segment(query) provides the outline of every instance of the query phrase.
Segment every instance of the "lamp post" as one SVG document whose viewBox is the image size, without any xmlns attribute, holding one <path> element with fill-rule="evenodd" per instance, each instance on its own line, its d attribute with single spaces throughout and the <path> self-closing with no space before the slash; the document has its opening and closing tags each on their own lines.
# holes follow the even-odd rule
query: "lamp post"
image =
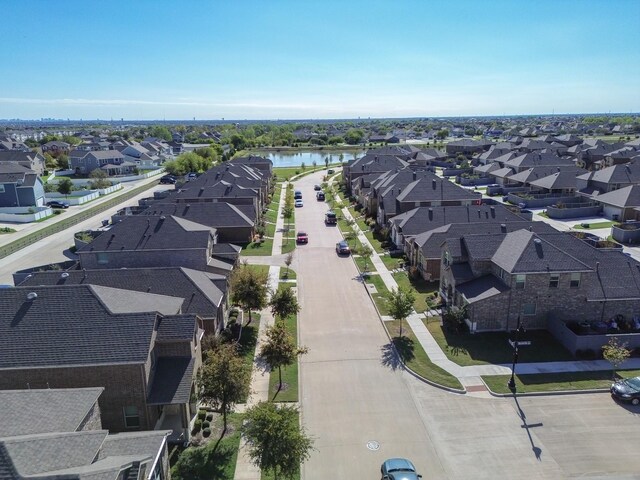
<svg viewBox="0 0 640 480">
<path fill-rule="evenodd" d="M 517 363 L 518 359 L 519 336 L 522 329 L 521 318 L 519 314 L 517 321 L 517 325 L 514 343 L 513 347 L 514 349 L 514 353 L 510 380 L 508 382 L 508 387 L 511 392 L 515 394 L 516 392 L 516 385 L 514 376 L 515 374 L 515 367 Z"/>
</svg>

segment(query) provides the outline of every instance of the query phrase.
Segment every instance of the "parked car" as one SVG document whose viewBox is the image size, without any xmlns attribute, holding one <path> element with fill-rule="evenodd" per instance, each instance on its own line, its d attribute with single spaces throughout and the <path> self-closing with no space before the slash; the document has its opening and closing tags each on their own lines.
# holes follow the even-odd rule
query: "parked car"
<svg viewBox="0 0 640 480">
<path fill-rule="evenodd" d="M 319 191 L 321 190 L 321 186 L 317 184 L 315 185 L 314 186 L 314 191 Z"/>
<path fill-rule="evenodd" d="M 412 462 L 403 458 L 392 458 L 385 461 L 381 467 L 382 480 L 416 480 L 423 477 L 419 474 L 418 474 Z"/>
<path fill-rule="evenodd" d="M 300 199 L 296 199 L 295 202 L 295 207 L 303 207 L 303 201 Z"/>
<path fill-rule="evenodd" d="M 188 182 L 189 181 L 196 179 L 199 176 L 197 175 L 199 174 L 192 172 L 186 176 Z"/>
<path fill-rule="evenodd" d="M 328 169 L 327 173 L 330 174 L 334 174 L 335 172 L 335 170 L 333 169 Z"/>
<path fill-rule="evenodd" d="M 302 231 L 298 231 L 296 237 L 296 243 L 300 244 L 304 243 L 304 244 L 308 243 L 308 236 L 306 232 Z"/>
<path fill-rule="evenodd" d="M 318 201 L 323 201 L 325 200 L 325 196 L 324 192 L 320 191 L 319 190 L 316 194 L 316 197 Z"/>
<path fill-rule="evenodd" d="M 610 391 L 612 396 L 617 399 L 622 401 L 629 402 L 633 405 L 640 405 L 640 377 L 633 377 L 631 378 L 627 378 L 616 382 L 611 385 Z"/>
<path fill-rule="evenodd" d="M 337 223 L 337 218 L 336 213 L 330 210 L 325 213 L 325 224 L 328 225 L 336 225 Z"/>
<path fill-rule="evenodd" d="M 350 255 L 351 251 L 349 246 L 347 242 L 343 240 L 337 243 L 336 244 L 336 253 L 339 255 Z"/>
<path fill-rule="evenodd" d="M 66 209 L 69 208 L 69 203 L 67 202 L 53 200 L 48 202 L 47 201 L 46 205 L 52 208 L 62 209 Z"/>
<path fill-rule="evenodd" d="M 177 179 L 171 175 L 166 175 L 160 178 L 160 184 L 175 184 L 177 181 Z"/>
</svg>

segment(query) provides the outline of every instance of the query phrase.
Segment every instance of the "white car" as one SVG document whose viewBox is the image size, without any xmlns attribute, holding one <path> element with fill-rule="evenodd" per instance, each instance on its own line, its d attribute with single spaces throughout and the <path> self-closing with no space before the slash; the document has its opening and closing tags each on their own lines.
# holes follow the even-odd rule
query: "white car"
<svg viewBox="0 0 640 480">
<path fill-rule="evenodd" d="M 295 202 L 295 207 L 303 207 L 303 200 L 301 199 L 296 199 Z"/>
</svg>

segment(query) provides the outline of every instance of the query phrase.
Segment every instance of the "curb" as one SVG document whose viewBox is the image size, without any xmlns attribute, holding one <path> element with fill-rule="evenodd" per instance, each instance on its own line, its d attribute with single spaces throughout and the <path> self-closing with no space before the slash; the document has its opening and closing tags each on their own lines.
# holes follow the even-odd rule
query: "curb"
<svg viewBox="0 0 640 480">
<path fill-rule="evenodd" d="M 426 378 L 416 372 L 406 365 L 402 358 L 396 350 L 389 332 L 381 316 L 377 306 L 363 279 L 363 285 L 376 311 L 379 320 L 383 327 L 385 332 L 399 359 L 403 369 L 419 380 L 420 380 L 432 386 L 448 392 L 461 395 L 467 393 L 467 389 L 458 389 L 451 387 L 444 386 Z"/>
<path fill-rule="evenodd" d="M 515 393 L 519 397 L 528 397 L 551 396 L 578 395 L 586 394 L 605 393 L 610 390 L 606 389 L 597 389 L 575 390 L 565 390 L 542 392 L 531 392 Z M 480 378 L 490 395 L 497 398 L 504 398 L 513 397 L 514 393 L 505 394 L 501 393 L 497 393 L 491 390 L 480 376 Z"/>
</svg>

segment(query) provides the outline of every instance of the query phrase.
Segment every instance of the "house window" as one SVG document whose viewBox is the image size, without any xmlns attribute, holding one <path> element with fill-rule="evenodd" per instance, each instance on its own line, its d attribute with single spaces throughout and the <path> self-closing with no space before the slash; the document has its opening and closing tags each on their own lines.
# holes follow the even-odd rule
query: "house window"
<svg viewBox="0 0 640 480">
<path fill-rule="evenodd" d="M 109 264 L 108 255 L 106 252 L 100 252 L 98 253 L 97 254 L 97 263 L 101 265 Z"/>
<path fill-rule="evenodd" d="M 528 316 L 532 316 L 536 314 L 536 304 L 534 303 L 524 303 L 522 311 L 523 315 Z"/>
<path fill-rule="evenodd" d="M 516 289 L 524 289 L 525 287 L 526 275 L 522 274 L 518 274 L 517 276 L 516 274 L 516 280 L 515 285 Z"/>
<path fill-rule="evenodd" d="M 570 288 L 579 288 L 580 285 L 581 275 L 580 273 L 573 273 L 571 274 L 570 283 Z"/>
<path fill-rule="evenodd" d="M 549 288 L 558 288 L 560 275 L 556 273 L 552 273 L 550 276 L 549 284 Z"/>
<path fill-rule="evenodd" d="M 140 428 L 140 419 L 138 409 L 136 406 L 127 406 L 122 410 L 124 411 L 125 427 L 128 428 Z"/>
<path fill-rule="evenodd" d="M 451 262 L 448 250 L 443 253 L 443 262 L 445 266 L 449 266 Z"/>
</svg>

